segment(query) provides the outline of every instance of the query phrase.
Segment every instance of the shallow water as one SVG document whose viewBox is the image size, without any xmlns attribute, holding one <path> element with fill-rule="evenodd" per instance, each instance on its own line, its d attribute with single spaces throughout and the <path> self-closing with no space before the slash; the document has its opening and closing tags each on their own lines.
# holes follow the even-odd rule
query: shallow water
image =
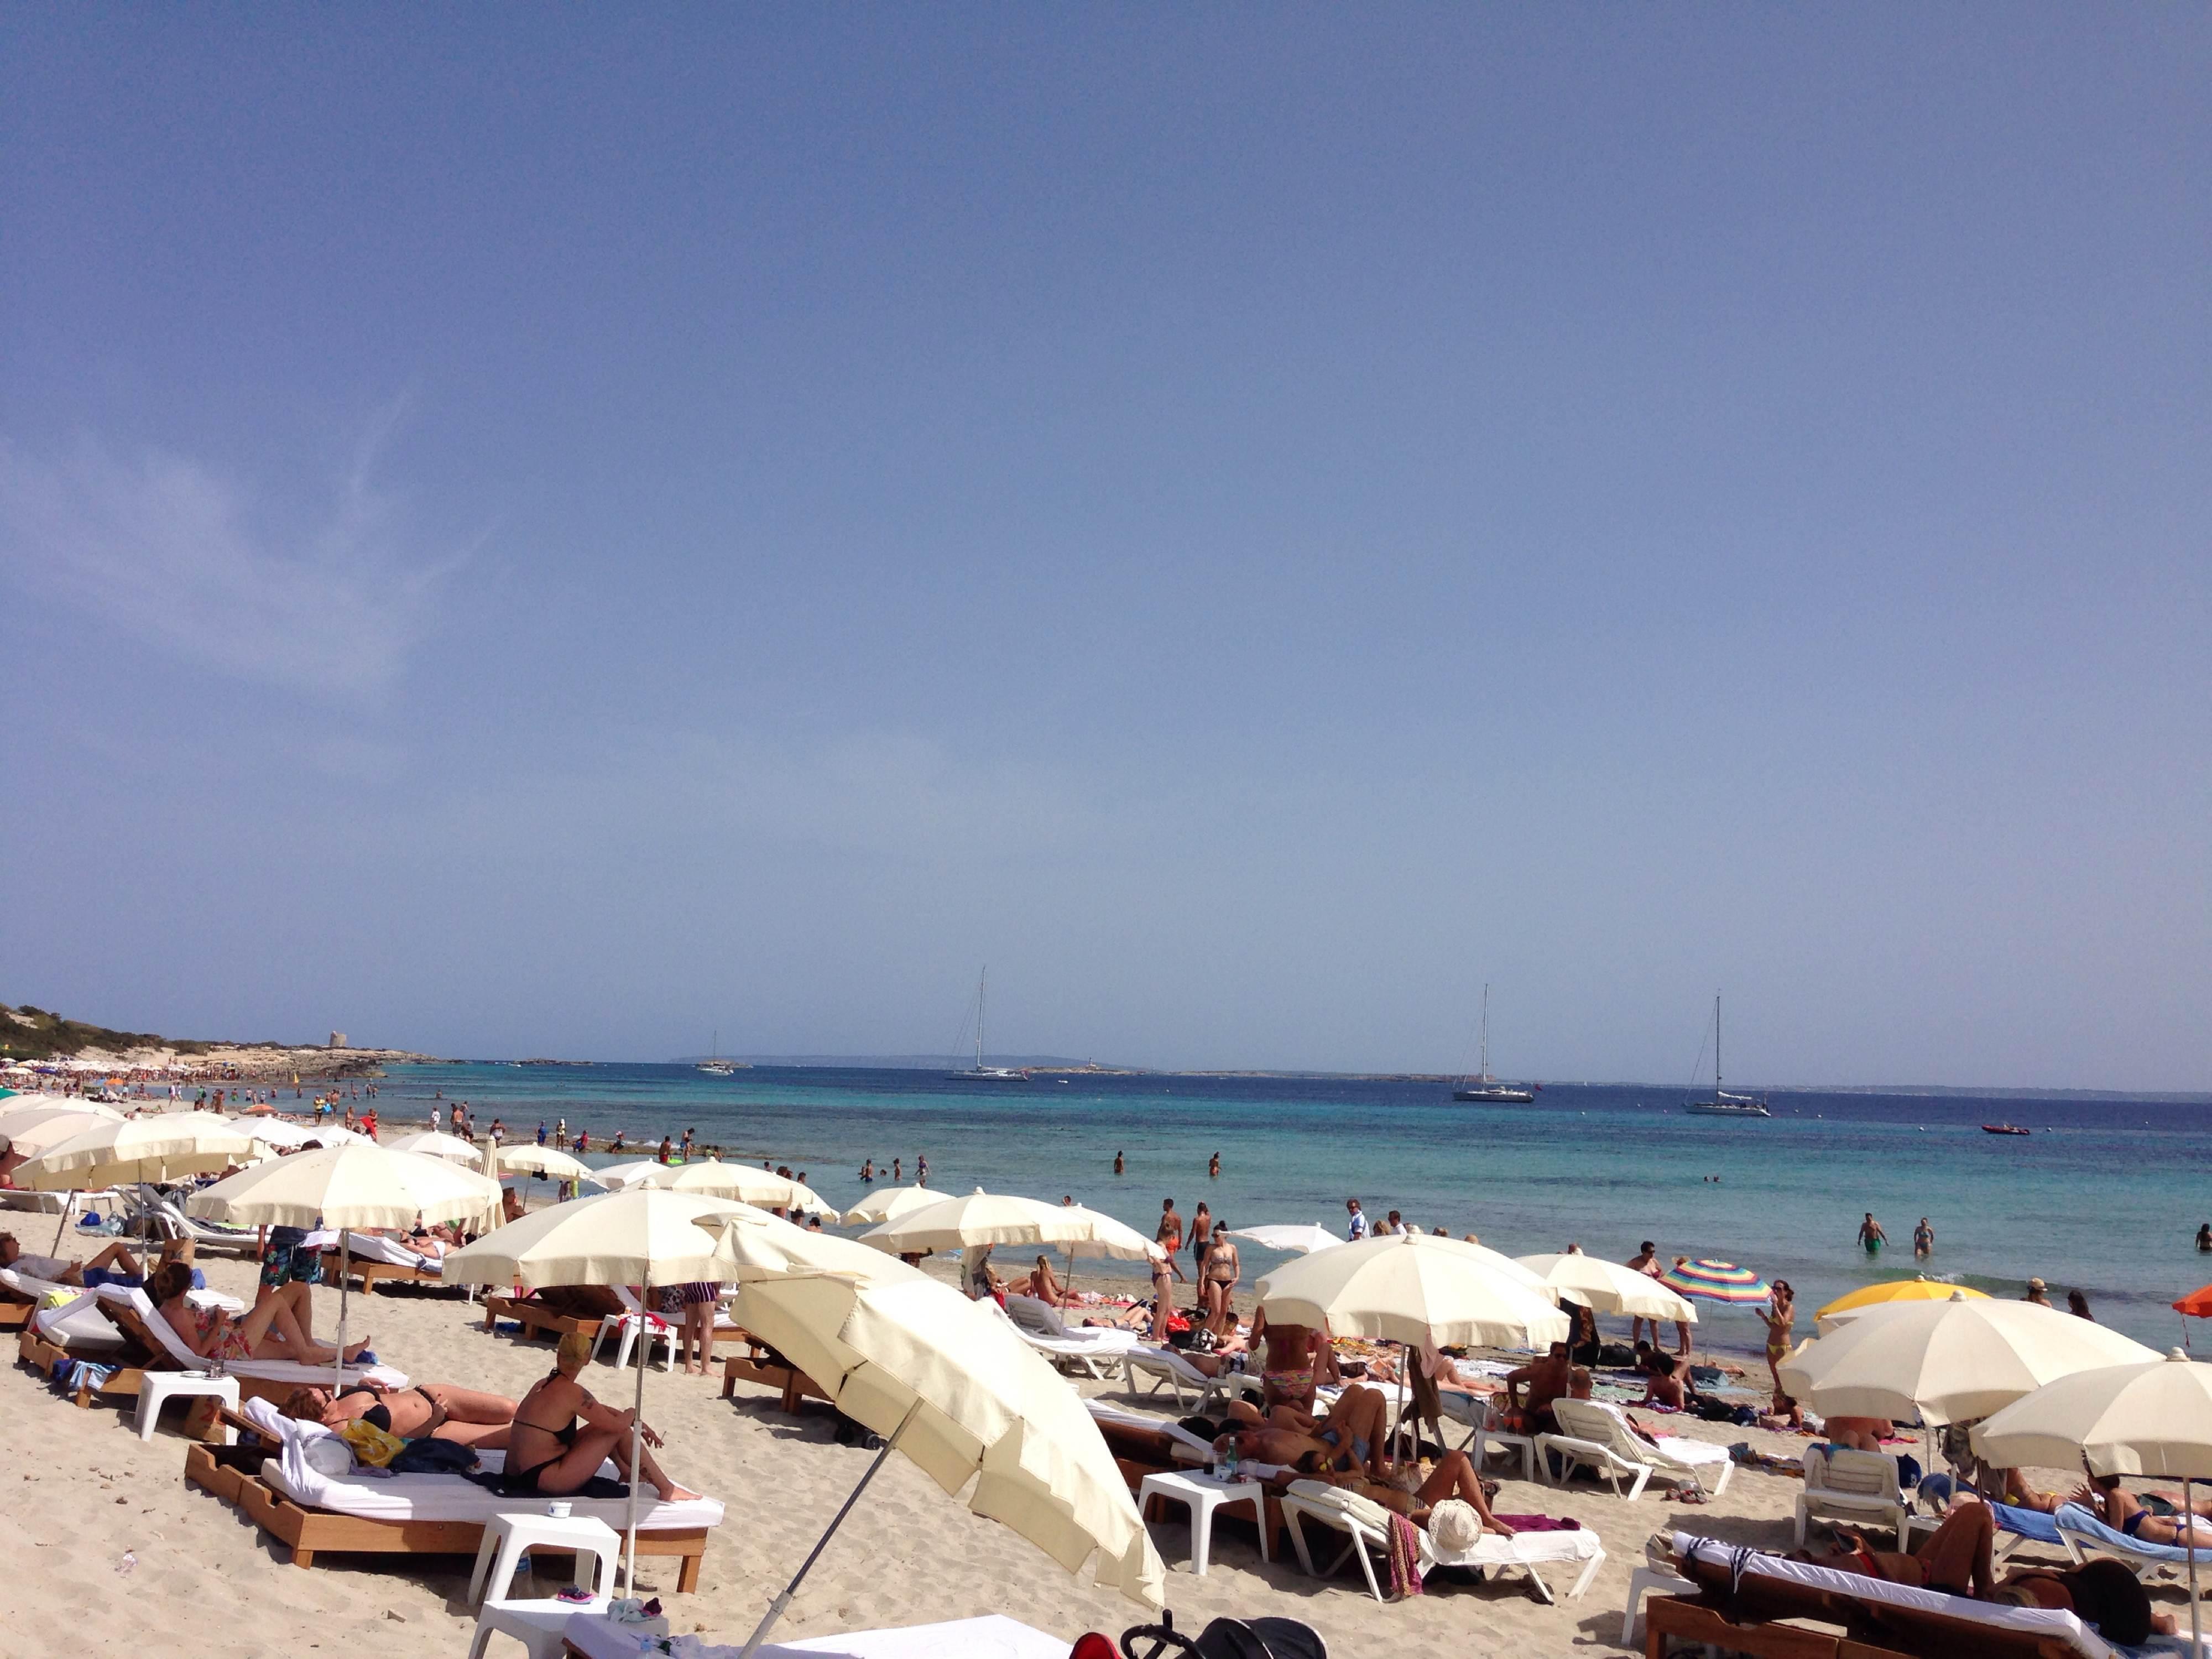
<svg viewBox="0 0 2212 1659">
<path fill-rule="evenodd" d="M 1066 1193 L 1151 1233 L 1163 1197 L 1173 1196 L 1187 1218 L 1200 1200 L 1234 1225 L 1313 1221 L 1340 1231 L 1351 1194 L 1378 1221 L 1390 1210 L 1520 1255 L 1568 1245 L 1623 1261 L 1647 1237 L 1665 1254 L 1726 1259 L 1791 1281 L 1798 1292 L 1800 1335 L 1811 1334 L 1811 1310 L 1862 1284 L 1923 1272 L 2003 1296 L 2020 1296 L 2030 1274 L 2049 1280 L 2054 1302 L 2081 1287 L 2098 1319 L 2162 1349 L 2181 1340 L 2183 1320 L 2167 1304 L 2212 1278 L 2192 1239 L 2212 1210 L 2212 1109 L 2197 1103 L 1802 1093 L 1776 1096 L 1772 1120 L 1747 1121 L 1684 1115 L 1678 1090 L 1549 1085 L 1529 1106 L 1455 1105 L 1443 1085 L 1342 1079 L 1112 1076 L 977 1086 L 914 1071 L 760 1067 L 720 1079 L 678 1065 L 538 1067 L 474 1065 L 398 1067 L 382 1087 L 386 1119 L 426 1115 L 434 1091 L 469 1101 L 480 1127 L 501 1115 L 512 1138 L 533 1136 L 539 1117 L 591 1129 L 596 1150 L 619 1127 L 636 1146 L 690 1127 L 733 1156 L 790 1164 L 831 1202 L 859 1202 L 860 1162 L 928 1154 L 932 1185 L 956 1194 L 976 1186 L 1054 1200 Z M 1740 1352 L 1757 1350 L 1765 1329 L 1750 1310 L 1705 1305 L 1700 1341 Z M 1873 1209 L 1894 1243 L 1872 1260 L 1853 1243 L 1862 1212 Z M 1916 1265 L 1909 1240 L 1923 1213 L 1938 1234 L 1933 1258 Z M 2032 1127 L 2029 1138 L 1984 1135 L 1978 1125 L 2001 1120 Z M 1247 1247 L 1247 1284 L 1282 1258 Z M 1132 1267 L 1085 1262 L 1083 1279 L 1135 1275 Z M 1209 1181 L 1206 1160 L 1218 1151 L 1224 1174 Z"/>
</svg>

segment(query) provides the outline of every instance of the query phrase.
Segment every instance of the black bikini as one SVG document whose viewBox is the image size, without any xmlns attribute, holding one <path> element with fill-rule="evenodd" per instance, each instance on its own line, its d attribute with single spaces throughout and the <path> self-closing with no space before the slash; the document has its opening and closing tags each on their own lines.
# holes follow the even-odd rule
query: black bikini
<svg viewBox="0 0 2212 1659">
<path fill-rule="evenodd" d="M 562 1449 L 553 1456 L 520 1471 L 508 1468 L 501 1472 L 501 1488 L 509 1495 L 530 1495 L 539 1492 L 539 1478 L 544 1471 L 559 1462 L 574 1443 L 580 1430 L 573 1419 L 557 1428 L 531 1422 L 518 1416 L 514 1420 L 514 1426 L 529 1428 L 553 1436 Z M 561 1376 L 557 1368 L 548 1374 L 548 1381 Z"/>
<path fill-rule="evenodd" d="M 380 1400 L 363 1412 L 360 1419 L 386 1433 L 393 1433 L 389 1407 Z M 419 1394 L 430 1410 L 434 1431 L 441 1413 L 437 1402 L 420 1386 L 405 1391 Z M 336 1397 L 341 1401 L 357 1395 L 374 1395 L 379 1391 L 365 1387 L 356 1386 L 345 1389 Z"/>
</svg>

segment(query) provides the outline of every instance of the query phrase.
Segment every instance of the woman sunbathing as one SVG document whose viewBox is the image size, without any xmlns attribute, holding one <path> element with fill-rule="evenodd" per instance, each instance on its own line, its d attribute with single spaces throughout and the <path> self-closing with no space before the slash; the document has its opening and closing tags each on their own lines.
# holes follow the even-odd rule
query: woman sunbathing
<svg viewBox="0 0 2212 1659">
<path fill-rule="evenodd" d="M 507 1495 L 556 1497 L 576 1492 L 596 1475 L 601 1463 L 611 1458 L 627 1480 L 631 1477 L 629 1462 L 634 1412 L 615 1410 L 599 1402 L 574 1380 L 590 1358 L 592 1338 L 578 1331 L 561 1338 L 554 1370 L 533 1385 L 514 1411 L 501 1484 Z M 684 1501 L 700 1496 L 669 1480 L 648 1450 L 642 1452 L 641 1473 L 665 1502 Z M 657 1449 L 665 1443 L 648 1425 L 642 1429 L 642 1446 Z"/>
<path fill-rule="evenodd" d="M 2174 1633 L 2173 1615 L 2153 1613 L 2147 1594 L 2130 1571 L 2120 1562 L 2103 1559 L 2069 1571 L 2033 1566 L 2017 1569 L 1998 1581 L 1993 1569 L 1994 1515 L 1987 1504 L 1969 1501 L 1954 1505 L 1939 1528 L 1909 1553 L 1873 1551 L 1854 1531 L 1838 1528 L 1835 1535 L 1845 1550 L 1826 1559 L 1798 1554 L 1814 1564 L 1889 1583 L 2020 1606 L 2074 1612 L 2110 1640 L 2126 1645 L 2140 1644 L 2153 1632 Z"/>
<path fill-rule="evenodd" d="M 2145 1543 L 2188 1548 L 2194 1553 L 2212 1547 L 2212 1524 L 2202 1517 L 2185 1515 L 2161 1516 L 2151 1510 L 2122 1486 L 2118 1475 L 2095 1476 L 2072 1494 L 2071 1501 L 2090 1510 L 2108 1527 Z"/>
<path fill-rule="evenodd" d="M 1380 1390 L 1355 1385 L 1346 1387 L 1326 1417 L 1309 1431 L 1259 1419 L 1258 1411 L 1243 1400 L 1231 1403 L 1230 1418 L 1240 1426 L 1232 1430 L 1240 1459 L 1287 1465 L 1316 1474 L 1364 1469 L 1379 1480 L 1383 1474 L 1389 1418 L 1387 1399 Z M 1225 1451 L 1226 1435 L 1216 1446 Z"/>
<path fill-rule="evenodd" d="M 1372 1480 L 1357 1473 L 1310 1476 L 1349 1489 L 1401 1514 L 1425 1529 L 1436 1505 L 1454 1498 L 1466 1502 L 1474 1509 L 1484 1533 L 1511 1537 L 1516 1529 L 1491 1511 L 1479 1476 L 1464 1451 L 1449 1451 L 1436 1464 L 1427 1479 L 1409 1493 L 1401 1485 Z"/>
<path fill-rule="evenodd" d="M 174 1261 L 155 1270 L 147 1291 L 157 1311 L 188 1349 L 198 1357 L 225 1361 L 274 1360 L 329 1366 L 339 1358 L 337 1349 L 313 1340 L 309 1285 L 296 1279 L 270 1291 L 240 1319 L 219 1308 L 196 1309 L 185 1299 L 192 1287 L 191 1266 Z M 349 1364 L 370 1346 L 370 1338 L 348 1346 L 343 1356 Z"/>
<path fill-rule="evenodd" d="M 1031 1273 L 1009 1285 L 1009 1293 L 1027 1295 L 1055 1308 L 1070 1305 L 1073 1299 L 1059 1283 L 1046 1256 L 1041 1254 L 1036 1260 Z"/>
<path fill-rule="evenodd" d="M 362 1420 L 403 1439 L 433 1437 L 493 1450 L 506 1448 L 516 1402 L 497 1395 L 440 1384 L 424 1384 L 394 1392 L 375 1382 L 362 1382 L 336 1394 L 317 1386 L 297 1389 L 287 1399 L 283 1408 L 287 1416 L 338 1431 L 352 1421 Z"/>
</svg>

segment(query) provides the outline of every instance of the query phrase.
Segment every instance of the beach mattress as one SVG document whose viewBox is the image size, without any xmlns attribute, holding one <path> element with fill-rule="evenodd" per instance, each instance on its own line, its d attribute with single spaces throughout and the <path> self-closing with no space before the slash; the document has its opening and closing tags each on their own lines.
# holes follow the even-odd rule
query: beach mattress
<svg viewBox="0 0 2212 1659">
<path fill-rule="evenodd" d="M 784 1644 L 769 1643 L 757 1650 L 757 1659 L 1066 1659 L 1071 1645 L 1066 1638 L 1051 1636 L 1003 1615 L 995 1614 L 943 1623 L 807 1638 Z M 602 1616 L 580 1613 L 573 1617 L 562 1633 L 567 1643 L 588 1659 L 636 1659 L 638 1635 Z M 700 1659 L 736 1659 L 744 1649 L 742 1640 L 726 1644 L 703 1642 L 688 1651 Z"/>
<path fill-rule="evenodd" d="M 346 1237 L 348 1252 L 352 1257 L 395 1266 L 410 1267 L 431 1273 L 441 1273 L 442 1259 L 418 1252 L 398 1240 L 371 1234 L 349 1231 Z M 314 1251 L 335 1251 L 338 1247 L 338 1236 L 335 1231 L 325 1230 L 307 1235 L 301 1247 Z"/>
<path fill-rule="evenodd" d="M 173 1365 L 186 1370 L 205 1370 L 209 1363 L 183 1343 L 143 1291 L 109 1285 L 93 1292 L 104 1303 L 118 1302 L 133 1308 L 148 1331 L 161 1343 Z M 308 1365 L 289 1361 L 240 1360 L 226 1363 L 228 1375 L 256 1381 L 320 1385 L 333 1380 L 332 1365 Z M 388 1389 L 401 1389 L 410 1386 L 406 1374 L 380 1364 L 369 1366 L 350 1365 L 345 1369 L 349 1380 L 366 1379 L 379 1382 Z M 234 1309 L 243 1306 L 232 1299 L 216 1297 L 218 1304 L 227 1302 Z"/>
</svg>

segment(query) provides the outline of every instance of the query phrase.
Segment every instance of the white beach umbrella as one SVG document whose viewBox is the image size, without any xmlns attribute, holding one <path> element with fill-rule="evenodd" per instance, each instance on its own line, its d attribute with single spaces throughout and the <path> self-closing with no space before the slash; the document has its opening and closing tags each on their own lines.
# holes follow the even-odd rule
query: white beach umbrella
<svg viewBox="0 0 2212 1659">
<path fill-rule="evenodd" d="M 0 1137 L 9 1141 L 14 1150 L 27 1158 L 34 1158 L 105 1122 L 120 1121 L 120 1115 L 107 1108 L 98 1111 L 65 1107 L 41 1107 L 0 1116 Z"/>
<path fill-rule="evenodd" d="M 2192 1362 L 2179 1347 L 2160 1359 L 2080 1370 L 2052 1381 L 1993 1414 L 1972 1431 L 1970 1440 L 1978 1455 L 2000 1468 L 2065 1468 L 2080 1459 L 2097 1475 L 2143 1475 L 2184 1480 L 2183 1514 L 2192 1513 L 2189 1486 L 2197 1479 L 2212 1480 L 2212 1365 Z M 2201 1651 L 2197 1581 L 2198 1556 L 2212 1553 L 2200 1544 L 2188 1550 L 2192 1652 Z"/>
<path fill-rule="evenodd" d="M 648 1297 L 653 1286 L 719 1279 L 716 1235 L 697 1224 L 740 1207 L 723 1200 L 646 1188 L 584 1199 L 538 1211 L 446 1256 L 441 1274 L 449 1282 L 485 1285 L 517 1284 L 533 1288 L 552 1285 L 640 1285 Z M 637 1373 L 629 1468 L 625 1594 L 635 1585 L 638 1486 L 641 1483 L 643 1389 L 649 1342 L 635 1344 Z"/>
<path fill-rule="evenodd" d="M 185 1208 L 191 1217 L 241 1225 L 334 1228 L 339 1235 L 340 1265 L 337 1380 L 343 1386 L 349 1302 L 348 1230 L 405 1229 L 416 1221 L 480 1223 L 497 1216 L 501 1188 L 489 1177 L 441 1160 L 359 1140 L 278 1157 L 225 1178 L 189 1197 Z"/>
<path fill-rule="evenodd" d="M 1689 1300 L 1647 1275 L 1616 1263 L 1577 1251 L 1557 1255 L 1540 1254 L 1513 1258 L 1517 1263 L 1536 1275 L 1558 1293 L 1584 1302 L 1597 1311 L 1634 1317 L 1694 1323 L 1698 1316 Z"/>
<path fill-rule="evenodd" d="M 1304 1256 L 1275 1269 L 1258 1283 L 1259 1304 L 1271 1322 L 1329 1328 L 1335 1334 L 1403 1342 L 1539 1348 L 1569 1338 L 1569 1319 L 1540 1292 L 1475 1255 L 1483 1248 L 1425 1234 L 1373 1237 Z"/>
<path fill-rule="evenodd" d="M 912 1254 L 1002 1244 L 1058 1245 L 1085 1241 L 1092 1236 L 1092 1222 L 1076 1212 L 1080 1206 L 1062 1206 L 1018 1196 L 987 1194 L 980 1187 L 965 1196 L 944 1198 L 938 1203 L 908 1212 L 861 1235 L 862 1242 L 891 1254 Z"/>
<path fill-rule="evenodd" d="M 1824 1415 L 1866 1416 L 1909 1421 L 1917 1415 L 1931 1427 L 1986 1418 L 2050 1382 L 2079 1371 L 2156 1360 L 2156 1352 L 2106 1328 L 2036 1304 L 1960 1297 L 1941 1302 L 1902 1302 L 1865 1310 L 1847 1324 L 1804 1346 L 1778 1368 L 1783 1389 Z"/>
<path fill-rule="evenodd" d="M 494 1173 L 518 1174 L 558 1181 L 583 1181 L 593 1179 L 594 1171 L 568 1153 L 550 1147 L 527 1142 L 500 1147 L 492 1158 Z"/>
<path fill-rule="evenodd" d="M 12 1127 L 17 1121 L 67 1114 L 105 1121 L 118 1121 L 125 1115 L 120 1109 L 102 1103 L 44 1094 L 20 1094 L 0 1102 L 0 1133 L 13 1133 Z"/>
<path fill-rule="evenodd" d="M 1272 1224 L 1252 1227 L 1226 1230 L 1229 1237 L 1247 1241 L 1270 1250 L 1305 1255 L 1332 1248 L 1347 1242 L 1343 1237 L 1316 1224 Z"/>
<path fill-rule="evenodd" d="M 832 1223 L 842 1219 L 840 1212 L 805 1185 L 769 1170 L 715 1160 L 690 1161 L 674 1171 L 668 1189 L 726 1199 L 760 1206 L 820 1215 Z"/>
<path fill-rule="evenodd" d="M 1159 1243 L 1111 1216 L 1083 1206 L 1059 1206 L 1059 1214 L 1084 1222 L 1090 1230 L 1087 1237 L 1066 1242 L 1062 1246 L 1069 1254 L 1126 1260 L 1165 1260 L 1166 1251 Z"/>
<path fill-rule="evenodd" d="M 702 1218 L 699 1224 L 718 1234 L 719 1242 L 714 1259 L 717 1279 L 742 1283 L 799 1272 L 832 1272 L 864 1279 L 924 1277 L 917 1269 L 855 1240 L 798 1226 L 757 1207 L 732 1203 L 728 1214 Z"/>
<path fill-rule="evenodd" d="M 848 1222 L 881 1223 L 896 1219 L 912 1212 L 944 1201 L 947 1194 L 917 1185 L 873 1188 L 865 1200 L 844 1212 Z"/>
<path fill-rule="evenodd" d="M 629 1161 L 588 1170 L 585 1178 L 613 1191 L 620 1191 L 639 1187 L 666 1188 L 677 1172 L 673 1166 L 663 1165 L 652 1159 Z"/>
<path fill-rule="evenodd" d="M 391 1150 L 433 1158 L 473 1170 L 481 1170 L 482 1153 L 474 1144 L 464 1139 L 440 1132 L 425 1132 L 405 1136 L 384 1144 Z"/>
<path fill-rule="evenodd" d="M 111 1186 L 118 1182 L 158 1182 L 224 1169 L 258 1154 L 252 1136 L 220 1115 L 196 1112 L 131 1119 L 104 1120 L 53 1146 L 18 1169 L 15 1177 L 19 1186 L 47 1190 Z"/>
<path fill-rule="evenodd" d="M 279 1117 L 258 1115 L 232 1120 L 256 1140 L 270 1148 L 288 1152 L 309 1146 L 332 1146 L 351 1141 L 366 1141 L 368 1138 L 334 1123 L 319 1127 Z M 416 1136 L 388 1144 L 395 1150 L 422 1150 L 409 1145 L 411 1141 L 434 1139 L 427 1136 Z"/>
<path fill-rule="evenodd" d="M 774 1600 L 744 1652 L 755 1652 L 869 1482 L 896 1449 L 953 1495 L 973 1484 L 968 1506 L 1035 1543 L 1071 1574 L 1095 1557 L 1097 1582 L 1150 1608 L 1164 1604 L 1164 1574 L 1125 1481 L 1077 1393 L 999 1316 L 922 1274 L 863 1279 L 836 1273 L 807 1273 L 759 1279 L 742 1285 L 737 1310 L 743 1323 L 829 1392 L 840 1411 L 886 1437 L 884 1446 L 789 1584 Z"/>
</svg>

